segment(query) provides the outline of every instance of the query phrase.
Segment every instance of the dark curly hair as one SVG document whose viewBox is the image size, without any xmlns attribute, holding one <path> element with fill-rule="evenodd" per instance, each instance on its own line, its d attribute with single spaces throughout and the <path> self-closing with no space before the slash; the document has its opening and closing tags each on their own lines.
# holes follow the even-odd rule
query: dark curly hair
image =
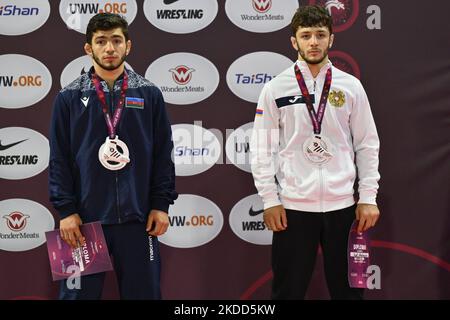
<svg viewBox="0 0 450 320">
<path fill-rule="evenodd" d="M 331 34 L 333 33 L 332 28 L 332 18 L 328 11 L 324 7 L 316 5 L 309 5 L 305 6 L 302 6 L 298 8 L 293 17 L 291 23 L 291 27 L 294 38 L 299 27 L 322 27 L 324 26 L 328 28 Z"/>
<path fill-rule="evenodd" d="M 100 13 L 93 16 L 90 20 L 87 27 L 86 36 L 86 42 L 91 45 L 92 41 L 93 35 L 96 31 L 101 30 L 103 31 L 117 28 L 121 28 L 127 42 L 129 40 L 128 29 L 128 23 L 124 17 L 120 15 L 116 14 L 108 13 Z"/>
</svg>

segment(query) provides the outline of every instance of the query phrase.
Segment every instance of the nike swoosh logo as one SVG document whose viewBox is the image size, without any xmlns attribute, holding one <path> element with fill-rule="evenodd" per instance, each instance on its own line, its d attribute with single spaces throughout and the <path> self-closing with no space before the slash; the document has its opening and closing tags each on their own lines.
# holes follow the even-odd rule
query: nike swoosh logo
<svg viewBox="0 0 450 320">
<path fill-rule="evenodd" d="M 169 5 L 173 3 L 179 1 L 177 0 L 164 0 L 163 2 L 164 4 Z"/>
<path fill-rule="evenodd" d="M 7 145 L 3 145 L 0 140 L 0 151 L 3 151 L 8 149 L 14 146 L 27 140 L 29 139 L 25 139 L 14 143 L 12 143 Z"/>
<path fill-rule="evenodd" d="M 249 215 L 252 216 L 256 216 L 264 212 L 263 208 L 262 210 L 260 210 L 254 211 L 253 208 L 253 206 L 252 206 L 249 211 Z"/>
</svg>

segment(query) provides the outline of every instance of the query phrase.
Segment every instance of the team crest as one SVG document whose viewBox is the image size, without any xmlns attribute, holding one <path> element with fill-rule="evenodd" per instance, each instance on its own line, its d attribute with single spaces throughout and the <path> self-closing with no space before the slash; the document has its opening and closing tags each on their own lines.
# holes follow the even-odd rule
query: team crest
<svg viewBox="0 0 450 320">
<path fill-rule="evenodd" d="M 328 100 L 331 105 L 338 108 L 343 106 L 345 102 L 345 94 L 343 93 L 345 92 L 332 90 L 329 94 L 329 96 Z"/>
</svg>

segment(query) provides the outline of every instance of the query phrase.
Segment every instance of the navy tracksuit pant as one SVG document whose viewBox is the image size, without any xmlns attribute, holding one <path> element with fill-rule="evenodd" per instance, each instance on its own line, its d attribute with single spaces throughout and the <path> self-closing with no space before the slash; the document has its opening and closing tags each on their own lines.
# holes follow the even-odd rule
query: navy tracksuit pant
<svg viewBox="0 0 450 320">
<path fill-rule="evenodd" d="M 160 257 L 157 237 L 149 236 L 146 230 L 146 224 L 139 222 L 128 222 L 128 223 L 109 225 L 102 225 L 110 255 L 113 257 L 113 264 L 117 277 L 121 299 L 161 299 L 160 286 Z M 104 272 L 80 277 L 81 282 L 80 289 L 68 289 L 66 280 L 61 280 L 59 299 L 66 300 L 82 300 L 101 299 L 105 274 Z"/>
</svg>

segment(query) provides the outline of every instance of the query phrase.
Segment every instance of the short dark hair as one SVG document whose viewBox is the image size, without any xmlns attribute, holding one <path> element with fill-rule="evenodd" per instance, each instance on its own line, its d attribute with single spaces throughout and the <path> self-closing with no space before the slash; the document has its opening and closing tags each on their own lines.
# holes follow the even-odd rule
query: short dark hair
<svg viewBox="0 0 450 320">
<path fill-rule="evenodd" d="M 91 45 L 92 41 L 93 35 L 96 31 L 101 30 L 103 31 L 117 28 L 121 28 L 127 42 L 129 40 L 128 29 L 128 23 L 124 17 L 120 15 L 116 14 L 108 13 L 98 13 L 91 18 L 88 24 L 86 34 L 86 42 Z"/>
<path fill-rule="evenodd" d="M 291 23 L 291 29 L 295 38 L 296 33 L 300 27 L 327 27 L 331 35 L 333 33 L 332 28 L 332 18 L 327 9 L 321 6 L 317 5 L 306 5 L 298 8 L 293 17 Z"/>
</svg>

